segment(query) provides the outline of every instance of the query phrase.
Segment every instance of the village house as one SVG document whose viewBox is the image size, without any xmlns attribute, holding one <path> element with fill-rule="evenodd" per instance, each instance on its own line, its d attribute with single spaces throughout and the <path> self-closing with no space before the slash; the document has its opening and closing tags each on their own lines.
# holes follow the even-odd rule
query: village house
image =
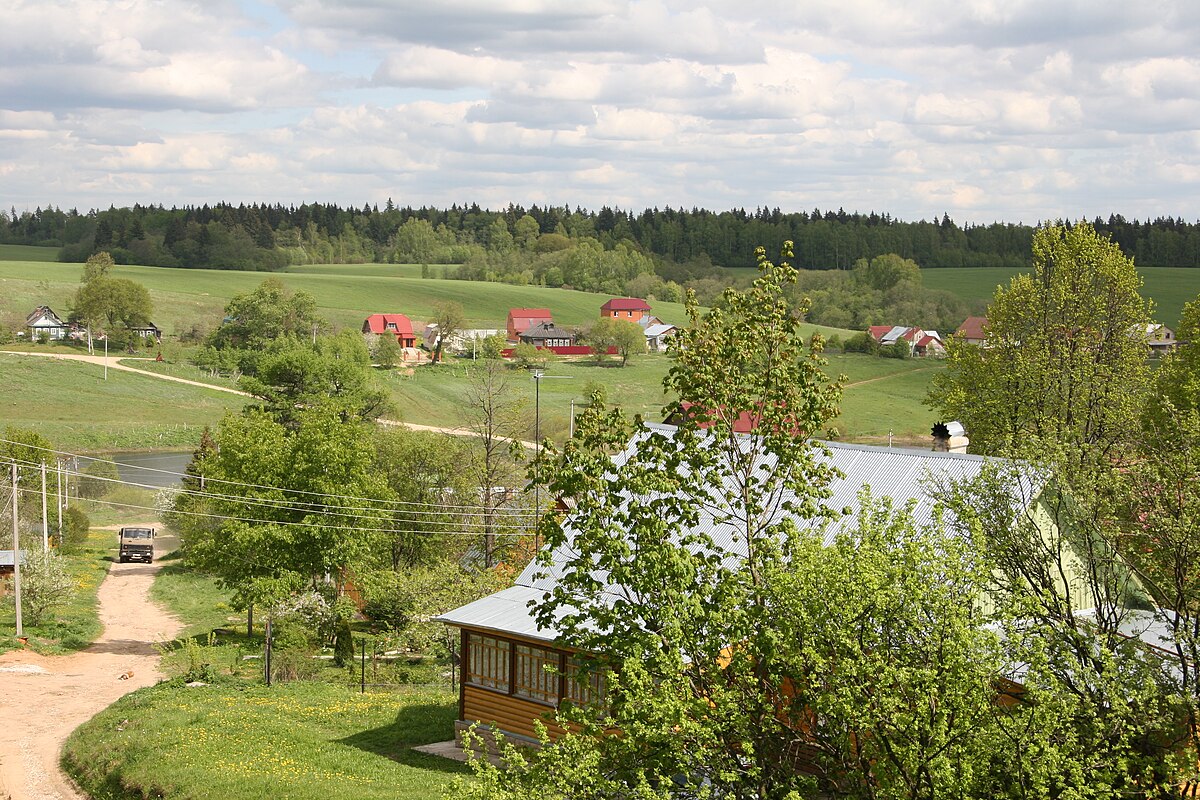
<svg viewBox="0 0 1200 800">
<path fill-rule="evenodd" d="M 444 349 L 456 352 L 470 352 L 474 347 L 478 347 L 483 340 L 501 333 L 500 329 L 463 329 L 452 334 L 444 345 Z M 425 326 L 423 337 L 423 346 L 431 352 L 435 350 L 440 338 L 438 323 L 430 323 Z"/>
<path fill-rule="evenodd" d="M 386 314 L 380 313 L 371 315 L 363 322 L 362 333 L 367 334 L 381 335 L 389 333 L 395 336 L 399 345 L 404 348 L 411 348 L 416 346 L 416 339 L 411 321 L 405 314 Z"/>
<path fill-rule="evenodd" d="M 1145 327 L 1145 339 L 1152 352 L 1158 354 L 1167 353 L 1174 349 L 1178 344 L 1174 331 L 1167 326 L 1159 323 L 1148 323 Z"/>
<path fill-rule="evenodd" d="M 521 341 L 521 335 L 536 325 L 548 323 L 553 325 L 553 318 L 548 308 L 511 308 L 508 313 L 506 326 L 508 341 L 515 343 Z"/>
<path fill-rule="evenodd" d="M 648 352 L 665 352 L 667 348 L 667 343 L 677 332 L 676 326 L 663 323 L 658 323 L 647 326 L 644 330 Z"/>
<path fill-rule="evenodd" d="M 619 319 L 640 322 L 651 310 L 649 305 L 645 300 L 637 298 L 612 298 L 601 306 L 601 317 Z"/>
<path fill-rule="evenodd" d="M 68 336 L 69 326 L 49 306 L 39 306 L 26 317 L 26 324 L 31 340 L 36 341 L 43 336 L 51 340 L 62 340 Z"/>
<path fill-rule="evenodd" d="M 986 339 L 985 330 L 987 323 L 986 317 L 978 316 L 967 317 L 954 334 L 959 337 L 967 344 L 979 345 L 983 345 Z"/>
<path fill-rule="evenodd" d="M 576 335 L 571 331 L 558 327 L 552 322 L 547 321 L 533 325 L 518 337 L 521 343 L 530 344 L 540 348 L 573 347 L 576 341 Z"/>
<path fill-rule="evenodd" d="M 456 736 L 476 723 L 487 732 L 493 725 L 511 739 L 528 742 L 536 740 L 534 720 L 542 720 L 553 738 L 563 732 L 553 721 L 553 712 L 562 701 L 587 702 L 604 693 L 598 677 L 581 686 L 579 654 L 559 644 L 557 631 L 539 626 L 533 609 L 547 597 L 572 555 L 564 547 L 552 552 L 549 568 L 533 561 L 510 587 L 441 615 L 438 619 L 460 630 L 462 674 Z M 832 495 L 824 500 L 828 507 L 850 509 L 850 515 L 832 523 L 798 520 L 799 525 L 817 525 L 827 543 L 832 541 L 841 526 L 854 524 L 863 485 L 869 485 L 874 497 L 889 497 L 897 508 L 912 502 L 914 519 L 918 526 L 930 524 L 942 510 L 936 488 L 940 482 L 969 480 L 979 476 L 992 459 L 959 453 L 826 442 L 827 456 L 839 476 L 828 486 Z M 716 518 L 713 509 L 702 509 L 696 524 L 722 549 L 735 554 L 745 549 L 734 523 Z M 1024 473 L 1012 490 L 1014 505 L 1028 509 L 1040 519 L 1050 519 L 1039 510 L 1041 483 L 1036 474 Z M 961 426 L 944 425 L 937 446 L 943 450 L 962 446 Z M 1069 586 L 1074 596 L 1084 596 L 1084 572 L 1075 564 Z M 635 455 L 640 442 L 636 437 L 617 459 L 618 465 Z M 669 425 L 650 425 L 651 430 L 670 434 L 676 429 Z M 605 596 L 619 597 L 622 588 L 610 586 Z"/>
<path fill-rule="evenodd" d="M 944 355 L 945 349 L 940 336 L 937 331 L 930 331 L 911 326 L 869 326 L 867 330 L 874 340 L 884 347 L 893 345 L 898 341 L 903 341 L 907 343 L 911 354 L 918 357 Z"/>
</svg>

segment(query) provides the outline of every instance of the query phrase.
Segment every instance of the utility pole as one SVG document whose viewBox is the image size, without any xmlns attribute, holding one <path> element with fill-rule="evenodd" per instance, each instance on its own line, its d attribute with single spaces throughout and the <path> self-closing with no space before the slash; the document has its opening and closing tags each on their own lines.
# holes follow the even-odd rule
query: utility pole
<svg viewBox="0 0 1200 800">
<path fill-rule="evenodd" d="M 47 493 L 46 478 L 46 464 L 43 462 L 40 469 L 41 475 L 41 502 L 42 524 L 42 534 L 43 552 L 47 552 L 49 548 L 48 539 Z"/>
<path fill-rule="evenodd" d="M 56 505 L 57 510 L 56 514 L 57 524 L 57 530 L 59 546 L 61 547 L 62 537 L 62 520 L 64 508 L 63 497 L 63 487 L 62 480 L 63 476 L 61 459 L 56 462 L 56 476 L 57 482 Z"/>
<path fill-rule="evenodd" d="M 23 637 L 22 601 L 21 594 L 21 572 L 18 515 L 18 470 L 15 460 L 11 465 L 12 499 L 12 531 L 13 549 L 15 620 L 16 634 L 18 638 Z"/>
<path fill-rule="evenodd" d="M 105 345 L 104 368 L 104 380 L 107 381 L 108 363 L 108 338 L 106 332 L 105 337 Z"/>
</svg>

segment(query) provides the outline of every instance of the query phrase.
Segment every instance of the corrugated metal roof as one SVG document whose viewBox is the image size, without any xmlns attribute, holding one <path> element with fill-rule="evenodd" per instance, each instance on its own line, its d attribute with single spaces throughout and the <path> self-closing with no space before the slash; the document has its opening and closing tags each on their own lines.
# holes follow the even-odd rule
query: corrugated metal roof
<svg viewBox="0 0 1200 800">
<path fill-rule="evenodd" d="M 652 337 L 659 336 L 674 329 L 675 325 L 665 324 L 656 324 L 645 327 L 645 335 L 648 337 Z"/>
<path fill-rule="evenodd" d="M 844 529 L 856 525 L 862 487 L 869 486 L 873 498 L 889 497 L 897 509 L 913 501 L 913 518 L 918 527 L 932 523 L 939 509 L 938 485 L 977 477 L 987 463 L 999 461 L 979 456 L 912 449 L 823 442 L 830 465 L 842 475 L 829 484 L 830 495 L 822 504 L 832 510 L 850 509 L 850 513 L 833 520 L 799 520 L 802 528 L 820 530 L 827 545 Z M 549 568 L 532 561 L 517 578 L 515 586 L 444 615 L 440 619 L 453 624 L 484 628 L 543 639 L 554 639 L 553 632 L 538 629 L 531 619 L 529 604 L 539 602 L 557 583 L 565 565 L 578 556 L 569 541 L 554 551 Z M 705 503 L 693 532 L 704 533 L 717 551 L 725 555 L 726 562 L 735 562 L 746 555 L 734 507 L 711 508 Z M 1012 486 L 1014 504 L 1024 508 L 1032 504 L 1040 488 L 1040 482 L 1032 472 L 1022 471 L 1019 486 Z M 624 451 L 613 459 L 619 467 L 636 455 L 641 440 L 637 436 Z M 647 424 L 648 432 L 674 433 L 674 426 Z M 770 472 L 774 459 L 764 458 L 758 469 Z M 621 587 L 609 586 L 607 591 L 614 599 L 622 595 Z M 606 584 L 606 574 L 597 571 L 596 578 Z M 780 510 L 776 518 L 782 520 L 787 512 Z M 946 511 L 943 519 L 953 520 Z M 778 500 L 788 500 L 786 492 Z"/>
<path fill-rule="evenodd" d="M 0 567 L 14 567 L 14 551 L 10 549 L 8 550 L 0 550 Z M 21 564 L 25 564 L 27 560 L 28 551 L 24 549 L 20 550 L 21 560 Z"/>
</svg>

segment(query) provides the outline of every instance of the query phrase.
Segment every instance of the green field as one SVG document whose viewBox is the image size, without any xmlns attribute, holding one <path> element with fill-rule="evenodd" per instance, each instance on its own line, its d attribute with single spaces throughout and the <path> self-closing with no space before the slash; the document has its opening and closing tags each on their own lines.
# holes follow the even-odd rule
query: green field
<svg viewBox="0 0 1200 800">
<path fill-rule="evenodd" d="M 8 425 L 35 430 L 62 449 L 87 451 L 122 449 L 194 447 L 204 426 L 215 424 L 227 410 L 240 410 L 246 399 L 223 392 L 203 389 L 110 369 L 105 382 L 100 365 L 0 353 L 0 428 Z"/>
<path fill-rule="evenodd" d="M 43 262 L 52 262 L 56 260 L 58 248 L 8 244 L 0 244 L 0 261 L 20 261 Z"/>
<path fill-rule="evenodd" d="M 452 301 L 461 303 L 471 326 L 503 329 L 509 307 L 549 307 L 557 323 L 580 326 L 595 320 L 608 296 L 554 288 L 438 279 L 420 279 L 420 266 L 366 264 L 362 265 L 322 265 L 301 267 L 274 275 L 292 289 L 308 291 L 316 298 L 319 312 L 336 326 L 358 329 L 367 315 L 379 312 L 406 313 L 418 327 L 431 318 L 438 303 Z M 112 274 L 137 280 L 150 291 L 155 310 L 153 321 L 169 336 L 191 330 L 196 324 L 205 331 L 220 324 L 224 306 L 234 294 L 250 292 L 271 274 L 220 270 L 197 270 L 118 265 Z M 11 325 L 38 305 L 48 305 L 64 316 L 81 275 L 82 265 L 25 260 L 0 262 L 0 320 Z M 668 322 L 682 323 L 686 319 L 682 304 L 654 303 L 654 312 Z"/>
</svg>

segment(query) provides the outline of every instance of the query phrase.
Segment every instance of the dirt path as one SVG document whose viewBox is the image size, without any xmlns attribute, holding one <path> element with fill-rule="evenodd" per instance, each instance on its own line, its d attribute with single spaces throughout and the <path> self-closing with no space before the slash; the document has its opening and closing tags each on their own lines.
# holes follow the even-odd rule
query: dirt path
<svg viewBox="0 0 1200 800">
<path fill-rule="evenodd" d="M 896 377 L 909 375 L 934 369 L 938 367 L 925 367 L 912 370 L 902 370 L 884 375 L 849 383 L 844 384 L 842 388 L 847 389 Z"/>
<path fill-rule="evenodd" d="M 85 800 L 58 767 L 60 749 L 71 731 L 126 693 L 154 683 L 161 677 L 157 670 L 158 654 L 153 643 L 172 638 L 182 625 L 149 600 L 149 588 L 161 564 L 113 564 L 98 593 L 99 615 L 104 629 L 99 639 L 88 648 L 72 655 L 49 657 L 19 650 L 0 655 L 0 732 L 0 797 L 15 800 Z M 157 555 L 170 549 L 174 542 L 165 536 L 155 544 Z"/>
<path fill-rule="evenodd" d="M 140 369 L 120 363 L 121 359 L 130 357 L 107 356 L 60 353 L 50 353 L 15 351 L 1 351 L 6 354 L 39 357 L 81 362 L 103 366 L 107 362 L 109 369 L 134 373 L 177 383 L 250 397 L 248 393 L 237 389 L 200 382 Z"/>
</svg>

